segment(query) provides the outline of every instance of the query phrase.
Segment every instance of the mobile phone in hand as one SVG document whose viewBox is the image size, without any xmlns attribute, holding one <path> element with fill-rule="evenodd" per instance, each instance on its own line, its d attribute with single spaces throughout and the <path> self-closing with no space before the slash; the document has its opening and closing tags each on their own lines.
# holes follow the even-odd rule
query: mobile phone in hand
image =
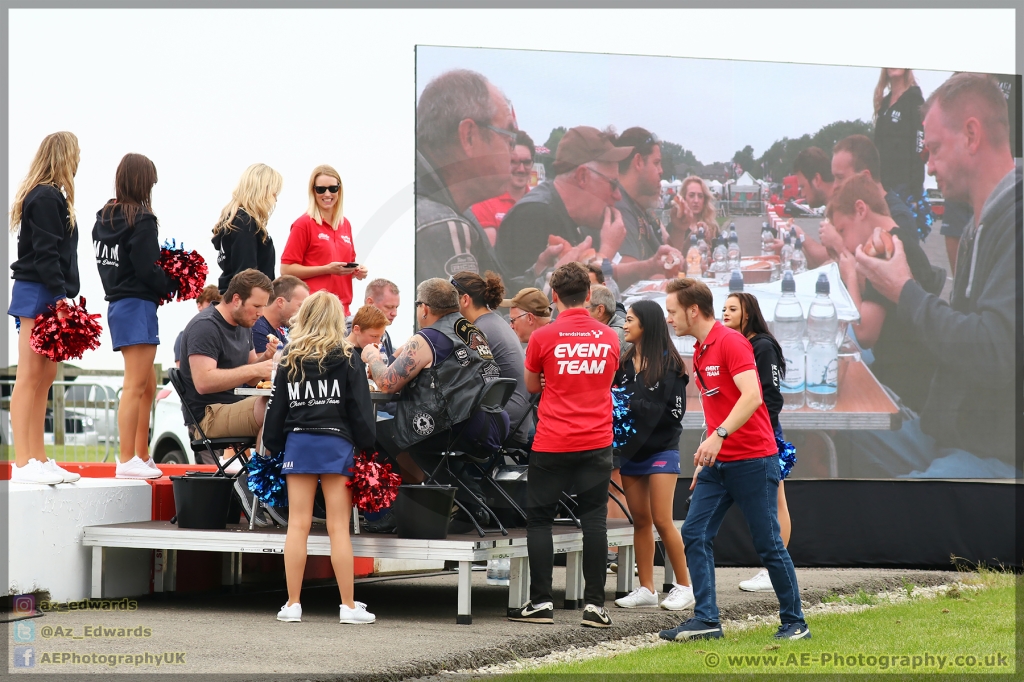
<svg viewBox="0 0 1024 682">
<path fill-rule="evenodd" d="M 348 263 L 344 263 L 343 266 L 349 268 L 354 268 L 359 267 L 359 264 L 354 262 L 350 262 Z"/>
</svg>

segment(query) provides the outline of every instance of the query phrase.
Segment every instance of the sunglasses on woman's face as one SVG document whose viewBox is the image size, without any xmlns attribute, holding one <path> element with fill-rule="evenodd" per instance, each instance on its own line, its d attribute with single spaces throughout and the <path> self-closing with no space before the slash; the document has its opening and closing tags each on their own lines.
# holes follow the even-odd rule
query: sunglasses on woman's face
<svg viewBox="0 0 1024 682">
<path fill-rule="evenodd" d="M 316 193 L 321 195 L 327 192 L 333 194 L 337 194 L 340 189 L 340 185 L 332 185 L 328 186 L 314 186 L 313 188 Z"/>
</svg>

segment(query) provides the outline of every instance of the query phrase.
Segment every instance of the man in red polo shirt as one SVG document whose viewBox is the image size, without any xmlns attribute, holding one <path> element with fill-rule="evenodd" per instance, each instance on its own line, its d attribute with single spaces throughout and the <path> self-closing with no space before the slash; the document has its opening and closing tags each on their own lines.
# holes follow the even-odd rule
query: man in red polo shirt
<svg viewBox="0 0 1024 682">
<path fill-rule="evenodd" d="M 591 627 L 610 627 L 611 622 L 604 608 L 607 547 L 607 498 L 612 468 L 612 402 L 610 389 L 619 359 L 619 340 L 614 330 L 590 317 L 586 305 L 590 300 L 590 280 L 588 270 L 572 261 L 551 273 L 550 284 L 559 315 L 553 322 L 533 332 L 526 351 L 525 380 L 528 392 L 541 393 L 541 374 L 545 380 L 529 465 L 527 495 L 527 532 L 531 585 L 530 600 L 523 607 L 509 610 L 509 620 L 537 623 L 553 623 L 552 581 L 553 561 L 552 526 L 562 491 L 575 492 L 583 535 L 583 570 L 585 581 L 585 605 L 581 625 Z"/>
<path fill-rule="evenodd" d="M 700 395 L 708 434 L 693 457 L 696 470 L 691 487 L 694 491 L 682 534 L 696 602 L 693 618 L 660 633 L 661 639 L 674 640 L 721 638 L 722 633 L 716 601 L 713 542 L 727 511 L 734 501 L 740 506 L 750 529 L 754 545 L 770 577 L 780 604 L 781 625 L 775 639 L 811 638 L 801 607 L 800 594 L 792 561 L 781 538 L 777 514 L 777 499 L 780 476 L 776 442 L 762 395 L 752 347 L 743 335 L 715 321 L 712 294 L 707 285 L 697 279 L 674 279 L 667 287 L 666 307 L 669 321 L 677 336 L 692 336 L 697 340 L 693 361 L 694 374 Z"/>
</svg>

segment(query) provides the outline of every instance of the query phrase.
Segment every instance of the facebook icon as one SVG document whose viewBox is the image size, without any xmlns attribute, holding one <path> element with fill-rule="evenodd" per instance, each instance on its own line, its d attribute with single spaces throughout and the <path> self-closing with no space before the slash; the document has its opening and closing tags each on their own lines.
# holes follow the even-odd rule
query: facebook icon
<svg viewBox="0 0 1024 682">
<path fill-rule="evenodd" d="M 12 627 L 12 637 L 15 643 L 29 643 L 34 641 L 35 635 L 35 624 L 31 621 L 16 621 Z"/>
<path fill-rule="evenodd" d="M 34 651 L 34 647 L 30 646 L 14 646 L 14 668 L 29 668 L 34 667 L 35 662 Z"/>
</svg>

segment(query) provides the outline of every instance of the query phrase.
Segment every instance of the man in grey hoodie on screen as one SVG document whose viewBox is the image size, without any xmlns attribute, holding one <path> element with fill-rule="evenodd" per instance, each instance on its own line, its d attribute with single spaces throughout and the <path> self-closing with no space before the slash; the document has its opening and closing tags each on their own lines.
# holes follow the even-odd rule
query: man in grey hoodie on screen
<svg viewBox="0 0 1024 682">
<path fill-rule="evenodd" d="M 1011 153 L 1006 99 L 990 78 L 981 74 L 960 73 L 947 80 L 929 97 L 923 108 L 927 167 L 946 199 L 969 203 L 975 211 L 960 240 L 954 284 L 949 303 L 923 290 L 912 278 L 900 244 L 890 261 L 871 257 L 856 249 L 857 269 L 885 296 L 898 304 L 896 314 L 915 330 L 922 352 L 932 353 L 939 363 L 919 418 L 906 419 L 898 432 L 865 432 L 851 439 L 856 455 L 870 459 L 893 475 L 953 478 L 1011 478 L 1021 476 L 1015 468 L 1016 270 L 1016 235 L 1021 229 L 1022 201 L 1022 169 Z"/>
</svg>

